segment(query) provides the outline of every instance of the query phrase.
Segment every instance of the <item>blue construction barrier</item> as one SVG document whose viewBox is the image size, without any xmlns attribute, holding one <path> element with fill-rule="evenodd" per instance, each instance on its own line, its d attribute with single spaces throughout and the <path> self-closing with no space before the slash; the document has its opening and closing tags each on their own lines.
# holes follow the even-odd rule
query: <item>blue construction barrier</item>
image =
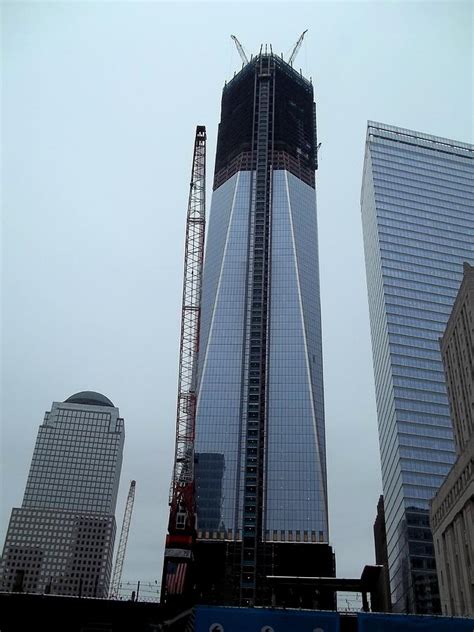
<svg viewBox="0 0 474 632">
<path fill-rule="evenodd" d="M 474 619 L 447 617 L 442 617 L 392 614 L 364 613 L 358 613 L 358 632 L 474 632 Z"/>
<path fill-rule="evenodd" d="M 197 606 L 195 610 L 195 617 L 194 632 L 335 632 L 339 632 L 339 616 L 337 612 L 304 611 L 261 608 L 244 608 Z"/>
</svg>

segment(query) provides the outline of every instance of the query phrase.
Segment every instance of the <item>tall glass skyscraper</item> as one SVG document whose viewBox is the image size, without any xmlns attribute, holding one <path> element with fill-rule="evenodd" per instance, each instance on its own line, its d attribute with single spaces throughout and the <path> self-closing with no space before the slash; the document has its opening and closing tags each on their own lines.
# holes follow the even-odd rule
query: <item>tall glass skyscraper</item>
<svg viewBox="0 0 474 632">
<path fill-rule="evenodd" d="M 439 343 L 462 278 L 464 261 L 472 261 L 474 256 L 474 230 L 473 149 L 471 145 L 377 123 L 368 122 L 361 201 L 372 341 L 392 602 L 395 610 L 421 613 L 438 612 L 440 607 L 432 537 L 429 525 L 429 503 L 443 481 L 454 460 L 454 443 Z"/>
<path fill-rule="evenodd" d="M 198 539 L 241 543 L 235 567 L 240 568 L 240 603 L 258 603 L 259 582 L 266 572 L 260 555 L 266 543 L 328 543 L 327 490 L 315 179 L 317 164 L 316 120 L 312 84 L 274 54 L 260 54 L 249 62 L 224 88 L 217 146 L 213 196 L 207 238 L 202 297 L 202 319 L 198 374 L 198 397 L 196 426 Z"/>
<path fill-rule="evenodd" d="M 0 569 L 0 589 L 7 591 L 16 590 L 33 593 L 47 592 L 56 594 L 106 597 L 110 580 L 115 532 L 115 509 L 121 470 L 124 439 L 124 423 L 119 411 L 107 397 L 98 393 L 88 391 L 75 394 L 63 402 L 55 402 L 40 426 L 21 508 L 13 508 L 6 539 Z"/>
</svg>

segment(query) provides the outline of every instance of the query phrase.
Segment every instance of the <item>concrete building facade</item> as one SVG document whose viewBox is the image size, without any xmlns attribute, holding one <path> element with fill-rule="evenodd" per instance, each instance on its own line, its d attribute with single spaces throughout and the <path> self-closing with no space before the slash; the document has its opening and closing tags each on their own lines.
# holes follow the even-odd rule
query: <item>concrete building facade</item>
<svg viewBox="0 0 474 632">
<path fill-rule="evenodd" d="M 474 560 L 474 434 L 473 429 L 474 401 L 474 268 L 465 262 L 463 280 L 444 334 L 441 340 L 441 347 L 446 376 L 448 394 L 454 431 L 457 459 L 431 504 L 431 519 L 440 589 L 440 595 L 443 614 L 474 617 L 474 570 L 472 565 Z"/>
<path fill-rule="evenodd" d="M 62 403 L 54 402 L 39 430 L 22 505 L 12 510 L 0 567 L 0 590 L 25 592 L 106 597 L 110 580 L 116 524 L 114 516 L 121 468 L 124 439 L 124 423 L 113 403 L 102 394 L 87 391 L 75 394 Z"/>
</svg>

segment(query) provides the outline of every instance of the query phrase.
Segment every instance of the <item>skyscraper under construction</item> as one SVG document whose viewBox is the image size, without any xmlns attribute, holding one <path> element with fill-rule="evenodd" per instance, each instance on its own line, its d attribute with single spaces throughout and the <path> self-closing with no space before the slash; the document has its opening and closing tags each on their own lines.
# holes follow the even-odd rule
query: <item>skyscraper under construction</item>
<svg viewBox="0 0 474 632">
<path fill-rule="evenodd" d="M 279 56 L 260 51 L 224 86 L 214 176 L 214 188 L 208 228 L 202 294 L 202 315 L 197 379 L 196 460 L 198 590 L 205 599 L 244 605 L 280 603 L 278 582 L 272 576 L 318 575 L 326 576 L 334 574 L 334 558 L 328 543 L 327 487 L 315 178 L 317 166 L 316 116 L 312 84 Z M 303 600 L 310 606 L 331 607 L 309 588 Z M 291 578 L 284 594 L 292 595 Z"/>
</svg>

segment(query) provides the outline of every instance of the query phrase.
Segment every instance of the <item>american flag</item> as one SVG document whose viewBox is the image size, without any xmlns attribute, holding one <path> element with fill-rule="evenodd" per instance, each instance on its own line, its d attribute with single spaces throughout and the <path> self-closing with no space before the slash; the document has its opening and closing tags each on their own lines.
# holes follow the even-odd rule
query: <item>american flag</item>
<svg viewBox="0 0 474 632">
<path fill-rule="evenodd" d="M 175 562 L 169 561 L 167 568 L 166 584 L 167 590 L 168 595 L 179 594 L 183 592 L 184 583 L 186 575 L 186 571 L 187 563 L 183 562 Z"/>
</svg>

